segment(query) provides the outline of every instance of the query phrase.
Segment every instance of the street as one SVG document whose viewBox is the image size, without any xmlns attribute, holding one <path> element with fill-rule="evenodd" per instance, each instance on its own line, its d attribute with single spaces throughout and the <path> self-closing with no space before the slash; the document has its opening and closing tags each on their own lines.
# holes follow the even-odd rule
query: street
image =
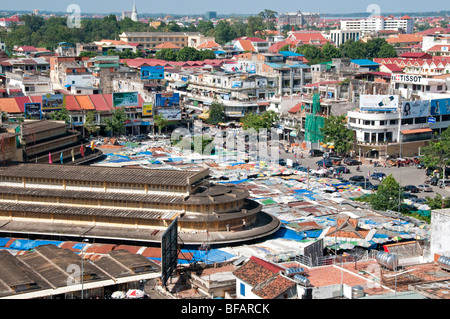
<svg viewBox="0 0 450 319">
<path fill-rule="evenodd" d="M 424 183 L 426 176 L 426 169 L 419 169 L 414 166 L 400 167 L 401 168 L 393 167 L 374 167 L 373 165 L 365 164 L 360 165 L 361 172 L 357 172 L 357 166 L 350 166 L 343 164 L 341 166 L 347 167 L 351 170 L 349 174 L 343 174 L 342 177 L 347 180 L 352 176 L 361 175 L 366 177 L 370 172 L 370 176 L 375 171 L 385 173 L 387 176 L 392 175 L 402 186 L 411 185 L 417 186 Z M 303 158 L 299 158 L 299 152 L 297 155 L 300 165 L 314 169 L 318 169 L 317 161 L 318 161 L 324 158 L 322 156 L 316 157 L 308 157 L 308 150 L 303 150 Z M 414 194 L 421 198 L 425 198 L 427 196 L 434 197 L 437 193 L 447 197 L 450 196 L 450 192 L 436 186 L 432 186 L 430 185 L 434 192 L 421 192 Z M 286 159 L 291 159 L 295 161 L 294 153 L 287 153 L 283 150 L 281 150 L 280 158 Z M 379 181 L 369 178 L 369 180 L 374 186 L 380 183 Z"/>
</svg>

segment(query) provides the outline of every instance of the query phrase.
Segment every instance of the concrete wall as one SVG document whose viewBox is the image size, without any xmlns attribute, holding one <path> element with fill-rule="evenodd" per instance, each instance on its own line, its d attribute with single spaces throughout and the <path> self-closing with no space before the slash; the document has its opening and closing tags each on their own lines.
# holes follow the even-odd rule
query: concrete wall
<svg viewBox="0 0 450 319">
<path fill-rule="evenodd" d="M 431 211 L 431 233 L 430 254 L 432 255 L 438 253 L 450 251 L 450 231 L 449 233 L 450 225 L 450 209 L 440 209 Z"/>
</svg>

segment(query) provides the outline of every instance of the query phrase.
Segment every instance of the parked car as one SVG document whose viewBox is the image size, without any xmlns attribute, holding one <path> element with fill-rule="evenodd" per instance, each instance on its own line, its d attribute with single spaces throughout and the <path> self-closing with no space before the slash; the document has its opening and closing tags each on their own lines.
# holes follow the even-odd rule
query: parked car
<svg viewBox="0 0 450 319">
<path fill-rule="evenodd" d="M 318 166 L 321 167 L 325 166 L 327 168 L 334 166 L 333 165 L 332 161 L 325 159 L 321 160 L 320 159 L 317 163 Z"/>
<path fill-rule="evenodd" d="M 373 191 L 377 191 L 379 187 L 378 183 L 377 185 L 373 185 L 370 189 Z"/>
<path fill-rule="evenodd" d="M 426 184 L 420 184 L 422 185 L 418 185 L 419 190 L 425 192 L 431 192 L 433 191 L 431 187 L 432 186 L 430 186 Z"/>
<path fill-rule="evenodd" d="M 355 183 L 367 181 L 367 180 L 364 176 L 360 175 L 356 175 L 351 177 L 350 176 L 349 181 Z"/>
<path fill-rule="evenodd" d="M 361 162 L 356 160 L 357 159 L 353 159 L 347 158 L 343 160 L 344 164 L 352 166 L 350 165 L 361 165 Z"/>
<path fill-rule="evenodd" d="M 377 172 L 378 173 L 374 173 L 371 175 L 371 179 L 377 180 L 381 182 L 385 177 L 386 179 L 386 175 L 385 173 Z"/>
<path fill-rule="evenodd" d="M 405 192 L 403 193 L 402 193 L 401 197 L 405 199 L 414 199 L 418 198 L 418 196 L 410 193 Z"/>
<path fill-rule="evenodd" d="M 368 190 L 366 189 L 371 189 L 373 188 L 373 184 L 371 182 L 367 181 L 365 182 L 358 182 L 354 184 L 354 186 L 365 189 Z"/>
<path fill-rule="evenodd" d="M 313 149 L 309 151 L 309 156 L 312 157 L 316 157 L 323 156 L 324 152 L 320 150 L 317 150 Z"/>
<path fill-rule="evenodd" d="M 414 193 L 418 193 L 420 192 L 419 188 L 413 185 L 407 185 L 403 187 L 403 190 L 406 192 Z"/>
<path fill-rule="evenodd" d="M 427 200 L 426 202 L 426 199 L 420 198 L 411 198 L 411 201 L 415 203 L 416 204 L 426 204 Z"/>
<path fill-rule="evenodd" d="M 285 159 L 281 159 L 283 158 L 279 159 L 278 164 L 282 166 L 286 166 L 286 162 Z"/>
</svg>

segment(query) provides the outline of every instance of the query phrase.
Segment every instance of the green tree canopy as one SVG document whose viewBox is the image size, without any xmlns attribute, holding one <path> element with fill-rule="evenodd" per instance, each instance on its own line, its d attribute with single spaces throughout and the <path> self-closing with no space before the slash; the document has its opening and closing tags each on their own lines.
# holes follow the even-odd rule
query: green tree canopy
<svg viewBox="0 0 450 319">
<path fill-rule="evenodd" d="M 209 124 L 216 125 L 224 121 L 225 114 L 224 109 L 224 105 L 221 103 L 216 102 L 218 101 L 213 101 L 209 109 L 209 118 L 207 119 L 207 123 Z"/>
<path fill-rule="evenodd" d="M 353 135 L 353 130 L 347 128 L 345 115 L 335 116 L 332 115 L 324 119 L 324 126 L 320 129 L 324 137 L 323 142 L 327 144 L 333 144 L 336 152 L 341 155 L 347 154 L 350 150 L 352 146 L 354 138 Z"/>
<path fill-rule="evenodd" d="M 438 167 L 441 174 L 446 166 L 450 165 L 450 131 L 447 127 L 447 129 L 443 131 L 439 137 L 429 142 L 429 145 L 422 148 L 421 152 L 423 156 L 422 160 L 426 167 Z"/>
<path fill-rule="evenodd" d="M 100 128 L 96 123 L 95 113 L 92 111 L 88 111 L 85 118 L 84 128 L 87 132 L 90 135 L 98 133 L 98 132 L 100 129 Z"/>
<path fill-rule="evenodd" d="M 117 108 L 112 111 L 112 117 L 105 120 L 106 130 L 106 131 L 110 132 L 112 136 L 115 136 L 120 134 L 123 133 L 125 127 L 124 123 L 127 118 L 127 116 L 124 109 L 122 108 Z"/>
<path fill-rule="evenodd" d="M 384 211 L 389 210 L 398 211 L 399 204 L 400 188 L 399 184 L 392 175 L 389 175 L 381 182 L 378 189 L 376 193 L 372 194 L 369 201 L 372 208 L 376 210 L 380 210 Z"/>
<path fill-rule="evenodd" d="M 251 112 L 246 114 L 242 120 L 243 125 L 242 126 L 244 130 L 253 129 L 257 131 L 261 129 L 268 129 L 272 128 L 274 124 L 278 121 L 279 117 L 277 113 L 273 111 L 266 111 L 262 114 L 258 114 Z"/>
<path fill-rule="evenodd" d="M 177 57 L 177 54 L 172 49 L 164 48 L 166 49 L 162 49 L 157 52 L 156 51 L 155 58 L 157 59 L 161 59 L 167 61 L 176 61 Z"/>
<path fill-rule="evenodd" d="M 200 55 L 199 51 L 192 47 L 185 47 L 178 51 L 176 56 L 177 56 L 176 60 L 179 61 L 195 61 L 200 60 Z"/>
</svg>

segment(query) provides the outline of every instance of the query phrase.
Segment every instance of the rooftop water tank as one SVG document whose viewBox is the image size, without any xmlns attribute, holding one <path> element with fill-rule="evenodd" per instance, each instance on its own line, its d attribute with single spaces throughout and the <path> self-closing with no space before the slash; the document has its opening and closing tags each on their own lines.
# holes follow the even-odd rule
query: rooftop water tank
<svg viewBox="0 0 450 319">
<path fill-rule="evenodd" d="M 301 284 L 306 287 L 310 285 L 310 280 L 307 278 L 303 276 L 299 275 L 296 275 L 293 277 L 295 281 L 299 282 Z"/>
<path fill-rule="evenodd" d="M 438 265 L 442 268 L 449 270 L 450 270 L 450 257 L 442 256 L 438 258 Z"/>
<path fill-rule="evenodd" d="M 360 298 L 364 296 L 364 288 L 361 286 L 357 285 L 352 287 L 352 299 L 355 299 Z"/>
<path fill-rule="evenodd" d="M 387 268 L 393 270 L 398 268 L 398 258 L 395 254 L 391 254 L 386 252 L 381 252 L 377 254 L 376 259 L 378 263 Z"/>
</svg>

